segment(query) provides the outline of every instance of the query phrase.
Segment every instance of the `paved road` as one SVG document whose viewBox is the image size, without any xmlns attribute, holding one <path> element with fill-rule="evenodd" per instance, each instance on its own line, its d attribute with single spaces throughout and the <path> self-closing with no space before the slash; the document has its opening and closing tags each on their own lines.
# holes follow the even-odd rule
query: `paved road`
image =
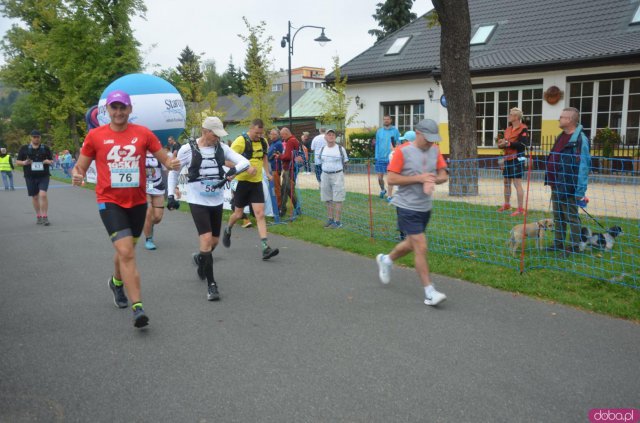
<svg viewBox="0 0 640 423">
<path fill-rule="evenodd" d="M 640 325 L 588 313 L 438 276 L 438 287 L 450 297 L 438 310 L 423 305 L 416 275 L 409 269 L 394 269 L 390 286 L 380 285 L 374 260 L 271 235 L 271 243 L 282 251 L 272 262 L 261 262 L 255 230 L 236 229 L 230 251 L 221 247 L 213 254 L 222 297 L 219 303 L 206 302 L 204 284 L 197 279 L 190 257 L 198 239 L 189 214 L 170 212 L 156 232 L 157 252 L 138 249 L 145 307 L 152 321 L 146 331 L 132 328 L 130 311 L 115 309 L 106 281 L 111 273 L 111 247 L 97 213 L 93 191 L 57 185 L 50 190 L 50 227 L 38 226 L 24 189 L 0 194 L 0 422 L 494 422 L 585 422 L 590 408 L 640 406 Z"/>
</svg>

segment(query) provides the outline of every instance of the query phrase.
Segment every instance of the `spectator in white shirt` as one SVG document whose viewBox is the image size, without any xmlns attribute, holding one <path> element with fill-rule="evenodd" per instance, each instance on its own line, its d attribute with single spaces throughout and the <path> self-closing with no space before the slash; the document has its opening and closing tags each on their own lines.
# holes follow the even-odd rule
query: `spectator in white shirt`
<svg viewBox="0 0 640 423">
<path fill-rule="evenodd" d="M 324 227 L 331 229 L 342 228 L 341 217 L 342 204 L 346 196 L 344 176 L 344 166 L 349 160 L 346 151 L 343 147 L 336 143 L 336 135 L 335 131 L 330 129 L 325 134 L 326 145 L 320 148 L 316 156 L 316 166 L 320 165 L 322 170 L 321 179 L 321 200 L 327 204 L 327 210 L 328 220 Z"/>
</svg>

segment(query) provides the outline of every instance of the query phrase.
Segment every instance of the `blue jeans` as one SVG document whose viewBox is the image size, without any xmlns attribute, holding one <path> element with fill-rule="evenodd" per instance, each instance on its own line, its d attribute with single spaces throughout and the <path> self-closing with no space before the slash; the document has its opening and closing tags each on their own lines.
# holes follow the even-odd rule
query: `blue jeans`
<svg viewBox="0 0 640 423">
<path fill-rule="evenodd" d="M 5 189 L 5 190 L 10 189 L 14 189 L 13 175 L 12 171 L 2 171 L 2 178 Z"/>
</svg>

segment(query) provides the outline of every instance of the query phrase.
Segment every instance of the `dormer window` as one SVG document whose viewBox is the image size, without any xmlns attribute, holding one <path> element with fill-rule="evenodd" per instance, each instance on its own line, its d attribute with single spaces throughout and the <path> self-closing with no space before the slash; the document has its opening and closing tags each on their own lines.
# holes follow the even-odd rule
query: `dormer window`
<svg viewBox="0 0 640 423">
<path fill-rule="evenodd" d="M 640 7 L 639 5 L 630 23 L 631 24 L 640 24 Z"/>
<path fill-rule="evenodd" d="M 407 43 L 411 37 L 398 37 L 394 42 L 385 54 L 385 56 L 390 55 L 396 55 L 400 53 Z"/>
<path fill-rule="evenodd" d="M 479 27 L 476 31 L 470 42 L 470 45 L 479 45 L 486 44 L 493 33 L 497 25 L 493 24 L 491 25 L 484 25 Z"/>
</svg>

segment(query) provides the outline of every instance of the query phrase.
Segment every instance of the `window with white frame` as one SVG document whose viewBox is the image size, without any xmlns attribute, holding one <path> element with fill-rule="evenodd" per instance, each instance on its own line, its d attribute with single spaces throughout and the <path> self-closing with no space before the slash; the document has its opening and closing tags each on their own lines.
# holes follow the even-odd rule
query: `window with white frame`
<svg viewBox="0 0 640 423">
<path fill-rule="evenodd" d="M 278 92 L 283 91 L 283 84 L 272 84 L 272 92 Z"/>
<path fill-rule="evenodd" d="M 628 145 L 638 145 L 640 141 L 640 78 L 635 78 L 630 80 L 629 87 L 628 107 L 627 114 L 625 138 Z"/>
<path fill-rule="evenodd" d="M 624 143 L 628 145 L 638 145 L 639 141 L 640 119 L 640 78 L 618 78 L 612 79 L 588 81 L 570 82 L 569 87 L 569 106 L 577 108 L 580 112 L 580 122 L 588 136 L 592 137 L 596 130 L 608 127 L 617 131 L 622 137 Z"/>
<path fill-rule="evenodd" d="M 528 127 L 532 145 L 539 146 L 541 142 L 542 108 L 542 102 L 543 92 L 541 87 L 510 87 L 506 88 L 484 89 L 475 89 L 477 147 L 495 147 L 498 134 L 503 133 L 507 126 L 509 113 L 512 108 L 517 107 L 523 111 L 523 121 Z"/>
<path fill-rule="evenodd" d="M 398 129 L 401 134 L 409 130 L 413 130 L 414 126 L 421 120 L 424 119 L 424 101 L 419 101 L 415 102 L 405 102 L 394 104 L 383 104 L 382 107 L 383 115 L 390 115 L 394 124 Z"/>
</svg>

